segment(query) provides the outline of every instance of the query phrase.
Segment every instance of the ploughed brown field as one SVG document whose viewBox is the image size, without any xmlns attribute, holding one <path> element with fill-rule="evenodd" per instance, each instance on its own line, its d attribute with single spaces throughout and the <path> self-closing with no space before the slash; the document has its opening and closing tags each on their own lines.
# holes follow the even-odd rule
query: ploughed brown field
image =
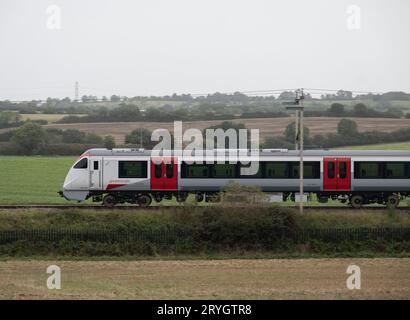
<svg viewBox="0 0 410 320">
<path fill-rule="evenodd" d="M 100 135 L 113 135 L 117 143 L 124 143 L 125 136 L 133 130 L 141 127 L 151 130 L 162 128 L 173 131 L 173 122 L 168 123 L 160 122 L 117 122 L 115 123 L 87 123 L 65 124 L 52 124 L 44 126 L 65 129 L 77 129 L 86 132 L 91 132 Z M 289 123 L 295 120 L 291 117 L 284 118 L 267 118 L 245 119 L 236 119 L 231 121 L 238 123 L 243 123 L 249 129 L 260 129 L 260 139 L 263 140 L 268 136 L 281 135 Z M 403 128 L 410 128 L 410 119 L 365 118 L 350 118 L 358 124 L 359 132 L 376 130 L 375 131 L 389 132 Z M 310 129 L 312 134 L 337 132 L 337 125 L 341 118 L 327 117 L 309 117 L 304 120 L 306 126 Z M 196 128 L 201 130 L 210 126 L 221 123 L 221 119 L 212 121 L 191 121 L 183 122 L 183 129 Z"/>
<path fill-rule="evenodd" d="M 399 259 L 394 258 L 362 259 L 348 258 L 350 259 L 285 259 L 263 260 L 196 260 L 174 261 L 15 261 L 0 261 L 0 299 L 187 299 L 410 299 L 410 259 L 405 258 Z M 361 290 L 349 290 L 346 286 L 346 268 L 353 263 L 361 268 Z M 61 290 L 49 290 L 46 286 L 47 277 L 46 268 L 53 263 L 61 267 Z"/>
</svg>

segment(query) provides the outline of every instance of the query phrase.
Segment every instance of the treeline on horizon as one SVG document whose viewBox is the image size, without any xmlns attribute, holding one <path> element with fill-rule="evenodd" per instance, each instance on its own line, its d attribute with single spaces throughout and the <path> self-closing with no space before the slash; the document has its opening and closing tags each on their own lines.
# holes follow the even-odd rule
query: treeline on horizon
<svg viewBox="0 0 410 320">
<path fill-rule="evenodd" d="M 242 103 L 251 101 L 278 100 L 291 100 L 295 98 L 296 92 L 294 91 L 285 90 L 276 97 L 274 95 L 263 95 L 264 92 L 270 94 L 269 90 L 262 91 L 249 92 L 249 95 L 238 91 L 233 93 L 224 93 L 216 92 L 212 94 L 202 95 L 181 94 L 179 95 L 175 93 L 171 95 L 157 96 L 137 96 L 131 97 L 116 95 L 114 94 L 109 97 L 103 96 L 99 98 L 93 95 L 83 95 L 80 102 L 105 101 L 115 102 L 138 101 L 148 101 L 152 100 L 161 101 L 194 101 L 210 103 L 237 102 Z M 368 99 L 376 101 L 385 100 L 399 100 L 410 101 L 410 94 L 402 91 L 391 91 L 384 93 L 377 94 L 371 93 L 354 95 L 352 91 L 344 90 L 339 90 L 334 93 L 322 94 L 320 98 L 313 98 L 309 92 L 305 92 L 305 100 L 359 100 Z M 77 102 L 67 97 L 61 99 L 48 97 L 46 103 L 60 102 L 64 103 Z M 0 107 L 6 104 L 10 105 L 19 104 L 6 99 L 0 101 Z M 39 103 L 43 100 L 33 100 L 20 103 Z M 258 92 L 262 93 L 258 96 Z"/>
<path fill-rule="evenodd" d="M 213 94 L 194 96 L 190 94 L 178 94 L 159 96 L 141 96 L 129 97 L 117 95 L 113 95 L 108 98 L 104 96 L 101 98 L 91 95 L 83 95 L 79 101 L 72 100 L 68 97 L 62 99 L 48 97 L 46 101 L 38 100 L 19 102 L 15 102 L 7 100 L 0 100 L 0 110 L 13 110 L 22 113 L 33 113 L 37 112 L 50 113 L 66 113 L 70 114 L 79 113 L 87 113 L 89 103 L 96 102 L 129 103 L 155 101 L 164 102 L 166 107 L 166 102 L 184 102 L 191 107 L 193 102 L 199 105 L 244 106 L 255 103 L 262 106 L 270 106 L 274 100 L 279 104 L 284 101 L 294 101 L 296 93 L 293 91 L 284 91 L 276 97 L 272 95 L 267 96 L 251 94 L 249 95 L 239 92 L 235 92 L 231 94 L 221 93 L 217 92 Z M 368 100 L 378 102 L 401 101 L 410 101 L 410 93 L 406 93 L 401 91 L 393 91 L 380 94 L 371 94 L 373 93 L 354 95 L 351 91 L 339 90 L 335 93 L 324 94 L 319 98 L 313 98 L 309 93 L 305 93 L 305 100 L 310 101 L 335 101 L 358 100 L 356 101 Z"/>
<path fill-rule="evenodd" d="M 274 111 L 275 107 L 259 107 L 254 111 L 252 106 L 234 106 L 230 107 L 217 105 L 203 105 L 193 108 L 183 108 L 171 109 L 164 107 L 149 108 L 143 111 L 137 106 L 131 103 L 121 103 L 118 107 L 110 109 L 103 107 L 96 109 L 89 110 L 89 113 L 85 115 L 67 115 L 55 123 L 77 123 L 108 122 L 155 122 L 192 121 L 227 120 L 236 119 L 269 118 L 286 117 L 291 116 L 284 111 Z M 334 102 L 328 109 L 322 110 L 309 110 L 305 111 L 305 117 L 357 117 L 380 118 L 410 118 L 410 113 L 405 114 L 399 109 L 380 111 L 370 108 L 363 103 L 356 103 L 350 111 L 341 102 Z M 21 114 L 11 111 L 0 111 L 0 128 L 18 127 L 24 124 L 26 121 L 21 120 Z M 48 123 L 43 119 L 32 121 L 43 125 Z"/>
<path fill-rule="evenodd" d="M 135 105 L 122 103 L 119 107 L 110 110 L 106 108 L 101 108 L 91 112 L 85 116 L 81 116 L 69 115 L 56 122 L 59 123 L 79 123 L 102 122 L 129 122 L 148 121 L 153 122 L 194 121 L 224 120 L 237 119 L 267 118 L 286 117 L 291 116 L 284 111 L 272 111 L 273 107 L 270 108 L 266 107 L 259 111 L 252 111 L 252 106 L 233 106 L 233 107 L 209 105 L 202 105 L 197 108 L 181 108 L 174 110 L 170 110 L 164 107 L 151 108 L 143 112 Z M 333 103 L 327 110 L 308 110 L 303 113 L 307 117 L 358 117 L 381 118 L 401 118 L 405 116 L 410 119 L 410 114 L 405 114 L 400 110 L 377 111 L 368 107 L 362 103 L 357 103 L 352 110 L 346 110 L 346 107 L 340 103 Z"/>
</svg>

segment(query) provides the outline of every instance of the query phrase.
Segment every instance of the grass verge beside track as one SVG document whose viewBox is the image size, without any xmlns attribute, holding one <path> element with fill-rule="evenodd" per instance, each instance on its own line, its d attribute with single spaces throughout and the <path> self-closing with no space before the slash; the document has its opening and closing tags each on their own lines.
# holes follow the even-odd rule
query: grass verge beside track
<svg viewBox="0 0 410 320">
<path fill-rule="evenodd" d="M 27 210 L 8 212 L 0 211 L 0 256 L 79 256 L 83 257 L 110 256 L 120 257 L 137 256 L 165 257 L 174 256 L 266 256 L 360 256 L 365 257 L 386 256 L 409 257 L 410 247 L 409 231 L 410 225 L 410 214 L 405 211 L 369 211 L 325 212 L 312 210 L 300 215 L 296 209 L 277 207 L 234 207 L 219 207 L 181 207 L 168 210 L 142 211 L 51 210 L 39 211 Z"/>
<path fill-rule="evenodd" d="M 0 210 L 0 230 L 16 230 L 62 228 L 73 228 L 78 230 L 97 229 L 115 230 L 145 227 L 150 228 L 165 228 L 177 225 L 187 226 L 192 223 L 192 219 L 197 218 L 205 213 L 209 214 L 211 208 L 201 207 L 177 207 L 167 208 L 163 207 L 153 211 L 141 209 L 129 210 L 112 210 L 106 209 L 102 210 L 72 209 L 45 209 L 39 210 L 33 209 Z M 301 228 L 368 228 L 372 227 L 385 228 L 410 227 L 410 210 L 381 210 L 376 211 L 363 209 L 355 210 L 350 209 L 333 211 L 329 209 L 324 210 L 308 209 L 301 216 L 297 208 L 286 208 L 272 206 L 272 210 L 289 215 L 297 226 Z M 219 206 L 213 206 L 216 218 L 228 214 L 228 210 L 238 210 L 231 213 L 234 218 L 258 218 L 258 207 L 248 206 L 235 208 Z"/>
</svg>

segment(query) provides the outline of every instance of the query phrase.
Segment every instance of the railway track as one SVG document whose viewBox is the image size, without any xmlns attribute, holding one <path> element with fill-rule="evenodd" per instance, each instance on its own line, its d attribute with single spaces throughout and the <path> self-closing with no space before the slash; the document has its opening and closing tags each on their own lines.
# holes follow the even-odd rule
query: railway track
<svg viewBox="0 0 410 320">
<path fill-rule="evenodd" d="M 137 206 L 125 205 L 121 205 L 110 208 L 99 205 L 61 205 L 57 204 L 53 205 L 40 205 L 0 205 L 0 210 L 10 210 L 33 209 L 37 209 L 41 210 L 48 209 L 61 209 L 59 210 L 68 209 L 93 210 L 150 210 L 154 211 L 159 210 L 165 210 L 174 209 L 182 206 L 175 205 L 163 206 L 151 206 L 143 208 Z M 357 210 L 345 205 L 347 206 L 306 206 L 303 208 L 310 210 L 332 210 L 339 211 L 348 209 Z M 383 206 L 364 206 L 363 208 L 358 210 L 382 211 L 387 209 Z M 395 209 L 397 210 L 402 211 L 410 211 L 410 206 L 401 206 Z M 285 207 L 292 208 L 298 209 L 298 206 L 287 206 Z M 185 206 L 183 207 L 196 207 L 194 206 Z M 234 209 L 239 207 L 233 206 Z"/>
</svg>

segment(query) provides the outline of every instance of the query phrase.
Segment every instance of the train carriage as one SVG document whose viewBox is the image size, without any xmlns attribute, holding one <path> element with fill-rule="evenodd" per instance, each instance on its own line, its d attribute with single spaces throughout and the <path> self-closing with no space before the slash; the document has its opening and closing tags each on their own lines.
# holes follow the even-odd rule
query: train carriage
<svg viewBox="0 0 410 320">
<path fill-rule="evenodd" d="M 82 201 L 91 197 L 96 202 L 102 201 L 105 206 L 112 206 L 118 203 L 135 203 L 145 207 L 154 200 L 158 202 L 174 197 L 180 202 L 185 201 L 189 194 L 195 194 L 196 201 L 211 201 L 225 185 L 232 181 L 245 185 L 258 186 L 265 192 L 282 193 L 283 200 L 294 199 L 299 190 L 299 151 L 289 151 L 285 149 L 265 149 L 243 155 L 237 150 L 236 161 L 220 161 L 222 151 L 227 160 L 228 150 L 211 151 L 200 156 L 193 156 L 170 152 L 165 156 L 154 156 L 150 150 L 138 149 L 90 149 L 79 158 L 69 171 L 60 194 L 68 200 Z M 327 202 L 329 198 L 351 203 L 353 207 L 358 208 L 364 204 L 375 203 L 397 206 L 400 200 L 410 195 L 410 151 L 364 151 L 308 150 L 304 153 L 304 192 L 315 194 L 320 202 Z M 245 175 L 240 168 L 250 166 L 249 161 L 257 162 L 259 168 L 251 175 Z"/>
</svg>

